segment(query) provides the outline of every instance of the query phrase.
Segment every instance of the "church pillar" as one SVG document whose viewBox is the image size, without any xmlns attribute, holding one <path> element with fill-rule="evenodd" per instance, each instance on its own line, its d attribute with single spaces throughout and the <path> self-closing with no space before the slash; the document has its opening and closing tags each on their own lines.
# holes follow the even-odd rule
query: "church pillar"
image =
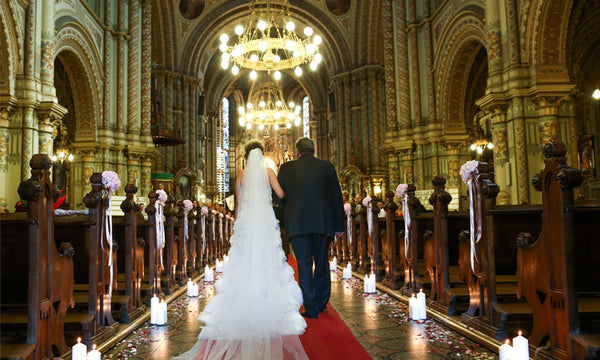
<svg viewBox="0 0 600 360">
<path fill-rule="evenodd" d="M 151 12 L 152 5 L 150 0 L 143 0 L 141 5 L 142 9 L 142 18 L 141 53 L 141 97 L 140 101 L 141 111 L 141 132 L 142 140 L 146 147 L 153 147 L 150 127 L 151 125 L 151 63 L 152 59 L 151 54 L 151 21 L 152 17 Z"/>
<path fill-rule="evenodd" d="M 125 46 L 126 38 L 119 33 L 117 43 L 117 67 L 118 75 L 116 78 L 117 83 L 116 116 L 117 123 L 116 130 L 114 135 L 116 139 L 115 143 L 120 143 L 126 130 L 125 117 L 126 117 L 127 109 L 125 89 L 127 78 L 125 71 L 127 69 L 125 61 L 127 54 Z M 126 0 L 118 0 L 117 25 L 119 29 L 125 29 L 126 27 L 125 17 L 126 13 Z"/>
<path fill-rule="evenodd" d="M 400 151 L 401 178 L 400 182 L 407 184 L 411 184 L 414 183 L 413 163 L 414 159 L 414 153 L 412 149 L 405 149 Z"/>
<path fill-rule="evenodd" d="M 205 155 L 206 153 L 207 160 L 205 168 L 206 169 L 205 182 L 208 195 L 214 200 L 218 190 L 216 182 L 216 156 L 215 158 L 216 150 L 216 125 L 219 121 L 219 111 L 209 111 L 207 115 L 208 117 L 207 129 L 206 150 Z"/>
<path fill-rule="evenodd" d="M 397 107 L 397 82 L 398 75 L 396 69 L 396 43 L 394 27 L 394 2 L 390 0 L 384 0 L 381 7 L 382 11 L 383 43 L 385 86 L 385 103 L 387 120 L 386 123 L 386 138 L 393 138 L 397 137 L 398 122 L 396 105 Z M 395 5 L 398 6 L 406 6 L 404 5 Z"/>
<path fill-rule="evenodd" d="M 152 163 L 152 156 L 143 156 L 141 159 L 141 196 L 147 197 L 152 189 L 151 179 Z"/>
<path fill-rule="evenodd" d="M 41 1 L 42 9 L 41 13 L 42 17 L 41 46 L 41 58 L 40 77 L 42 85 L 42 102 L 56 102 L 56 90 L 54 86 L 54 82 L 55 34 L 55 20 L 54 1 Z"/>
<path fill-rule="evenodd" d="M 13 186 L 17 185 L 20 178 L 11 179 L 9 175 L 9 153 L 11 137 L 9 129 L 10 127 L 10 116 L 14 110 L 14 106 L 16 102 L 15 98 L 9 97 L 6 102 L 2 101 L 0 104 L 0 204 L 4 209 L 8 209 L 10 204 L 14 204 L 18 198 L 13 190 L 17 188 Z"/>
<path fill-rule="evenodd" d="M 140 105 L 140 84 L 140 67 L 141 63 L 140 50 L 141 37 L 140 32 L 140 0 L 129 0 L 128 13 L 128 26 L 129 36 L 127 45 L 128 49 L 127 80 L 127 142 L 131 144 L 132 140 L 137 145 L 141 139 L 140 134 Z"/>
<path fill-rule="evenodd" d="M 106 27 L 104 31 L 104 50 L 103 59 L 105 80 L 103 84 L 103 116 L 102 123 L 98 123 L 98 127 L 102 129 L 102 132 L 108 131 L 111 125 L 112 112 L 111 111 L 111 85 L 110 87 L 112 76 L 112 61 L 111 57 L 112 51 L 112 45 L 113 37 L 111 33 L 112 23 L 112 11 L 111 2 L 105 2 L 105 17 Z"/>
<path fill-rule="evenodd" d="M 368 106 L 369 100 L 369 93 L 367 73 L 366 67 L 356 72 L 355 75 L 359 80 L 360 98 L 359 102 L 361 106 L 357 106 L 355 114 L 360 124 L 356 129 L 362 129 L 362 131 L 359 135 L 360 138 L 354 143 L 360 146 L 362 156 L 358 155 L 359 162 L 366 171 L 367 175 L 371 175 L 374 163 L 371 148 L 376 141 L 373 137 L 373 132 L 372 125 L 369 120 L 369 110 Z"/>
<path fill-rule="evenodd" d="M 412 101 L 412 106 L 414 113 L 414 117 L 416 125 L 421 125 L 422 121 L 422 114 L 421 101 L 419 59 L 417 31 L 417 27 L 413 26 L 408 28 L 408 36 L 410 51 L 410 81 L 412 92 L 410 98 Z M 408 17 L 409 26 L 417 23 L 417 19 L 416 0 L 409 0 Z"/>
<path fill-rule="evenodd" d="M 500 187 L 500 192 L 496 199 L 496 203 L 499 205 L 507 205 L 511 203 L 510 185 L 508 181 L 510 176 L 507 129 L 506 118 L 506 106 L 495 105 L 491 109 L 491 124 L 492 142 L 494 146 L 493 151 L 493 161 L 495 177 L 495 183 Z"/>
<path fill-rule="evenodd" d="M 425 189 L 424 161 L 424 144 L 417 144 L 415 151 L 414 164 L 414 174 L 415 178 L 413 182 L 417 189 Z"/>
<path fill-rule="evenodd" d="M 425 61 L 427 81 L 427 101 L 428 117 L 430 123 L 437 122 L 436 113 L 434 83 L 433 71 L 429 70 L 433 68 L 433 53 L 432 44 L 435 42 L 432 38 L 431 21 L 425 21 L 424 25 L 425 37 Z M 424 10 L 424 18 L 429 19 L 431 15 L 430 2 L 426 0 L 423 4 Z M 431 184 L 428 180 L 426 183 Z"/>
<path fill-rule="evenodd" d="M 521 204 L 526 204 L 530 202 L 529 194 L 530 190 L 529 174 L 528 170 L 527 141 L 527 135 L 525 119 L 525 106 L 523 97 L 514 97 L 509 103 L 507 123 L 512 126 L 512 132 L 514 136 L 514 155 L 510 154 L 511 168 L 511 179 L 513 174 L 516 184 L 513 188 L 512 195 L 513 200 L 512 203 Z"/>
<path fill-rule="evenodd" d="M 434 177 L 440 175 L 439 162 L 439 152 L 440 144 L 436 142 L 435 142 L 430 145 L 431 149 L 432 156 L 431 161 L 431 169 L 432 167 L 431 173 L 432 177 Z M 425 182 L 425 183 L 428 188 L 430 184 L 430 183 L 427 178 Z"/>
<path fill-rule="evenodd" d="M 462 181 L 460 177 L 460 168 L 462 165 L 460 153 L 461 150 L 464 145 L 463 143 L 456 143 L 446 142 L 444 145 L 445 149 L 446 147 L 448 176 L 447 177 L 447 188 L 454 187 L 460 188 L 462 184 Z"/>
<path fill-rule="evenodd" d="M 74 200 L 76 204 L 82 204 L 84 195 L 90 190 L 90 177 L 95 171 L 95 162 L 96 156 L 98 152 L 94 149 L 86 149 L 84 150 L 80 150 L 81 158 L 81 164 L 82 172 L 80 181 L 75 181 L 75 198 Z"/>
<path fill-rule="evenodd" d="M 174 83 L 175 77 L 173 73 L 167 72 L 165 75 L 166 80 L 165 93 L 165 123 L 169 129 L 175 130 L 175 126 L 173 112 L 173 99 Z M 170 172 L 176 163 L 173 146 L 164 146 L 163 149 L 163 157 L 165 162 L 164 166 L 165 172 Z"/>
<path fill-rule="evenodd" d="M 519 21 L 517 7 L 517 0 L 507 0 L 505 3 L 506 9 L 506 13 L 508 32 L 508 45 L 509 59 L 510 65 L 516 65 L 520 64 L 520 46 L 519 25 Z"/>
<path fill-rule="evenodd" d="M 181 91 L 181 95 L 182 124 L 181 135 L 184 141 L 181 147 L 182 154 L 179 159 L 184 167 L 189 168 L 190 166 L 190 149 L 192 137 L 191 131 L 190 120 L 189 108 L 190 100 L 190 81 L 188 77 L 184 77 L 182 82 Z"/>
<path fill-rule="evenodd" d="M 139 181 L 139 174 L 141 173 L 140 162 L 140 156 L 136 154 L 130 154 L 127 157 L 127 184 L 134 184 L 136 187 L 141 188 L 141 185 Z M 142 191 L 139 196 L 145 196 Z M 126 186 L 121 186 L 122 190 Z"/>
<path fill-rule="evenodd" d="M 197 107 L 196 102 L 197 96 L 196 87 L 196 81 L 192 79 L 189 82 L 189 87 L 188 91 L 189 99 L 189 105 L 187 110 L 189 125 L 190 126 L 189 131 L 185 130 L 188 134 L 189 147 L 188 145 L 189 168 L 197 172 L 197 151 L 196 151 L 198 144 L 199 134 L 197 131 Z"/>
<path fill-rule="evenodd" d="M 358 165 L 358 162 L 355 163 L 352 155 L 352 151 L 356 151 L 357 143 L 353 142 L 352 136 L 353 120 L 350 83 L 350 78 L 349 74 L 343 74 L 341 78 L 342 88 L 343 91 L 340 105 L 344 115 L 341 118 L 345 126 L 345 131 L 340 135 L 344 137 L 343 146 L 344 144 L 345 160 L 343 162 L 346 167 L 348 164 Z"/>
<path fill-rule="evenodd" d="M 29 162 L 33 155 L 39 151 L 38 142 L 36 137 L 37 121 L 34 109 L 30 106 L 25 106 L 21 113 L 22 128 L 21 141 L 21 180 L 23 181 L 29 178 L 30 172 Z"/>
<path fill-rule="evenodd" d="M 313 120 L 311 120 L 311 124 L 314 122 L 315 133 L 318 146 L 318 157 L 325 159 L 330 160 L 331 155 L 329 151 L 328 137 L 327 114 L 327 109 L 325 108 L 313 109 Z"/>
<path fill-rule="evenodd" d="M 487 49 L 489 74 L 488 83 L 488 88 L 496 86 L 493 85 L 502 85 L 501 73 L 503 69 L 502 38 L 499 0 L 486 0 L 486 25 L 488 33 L 488 45 Z"/>
<path fill-rule="evenodd" d="M 399 160 L 398 154 L 394 151 L 388 151 L 387 155 L 388 167 L 388 176 L 389 180 L 387 190 L 391 190 L 394 191 L 396 186 L 400 183 Z"/>
</svg>

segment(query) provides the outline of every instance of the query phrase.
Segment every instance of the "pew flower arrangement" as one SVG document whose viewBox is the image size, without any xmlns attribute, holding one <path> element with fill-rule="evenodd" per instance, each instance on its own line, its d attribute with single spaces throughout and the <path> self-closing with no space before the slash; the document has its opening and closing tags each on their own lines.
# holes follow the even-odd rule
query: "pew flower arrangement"
<svg viewBox="0 0 600 360">
<path fill-rule="evenodd" d="M 362 205 L 366 207 L 367 207 L 372 200 L 373 199 L 369 196 L 365 197 L 362 201 Z"/>
<path fill-rule="evenodd" d="M 213 209 L 211 210 L 211 214 L 213 214 L 213 215 L 217 213 L 217 211 Z"/>
<path fill-rule="evenodd" d="M 350 203 L 345 203 L 344 205 L 344 209 L 345 213 L 347 213 L 351 212 L 352 207 Z"/>
<path fill-rule="evenodd" d="M 474 160 L 471 160 L 462 165 L 460 169 L 460 174 L 463 181 L 468 185 L 469 191 L 469 200 L 470 204 L 469 208 L 470 214 L 470 256 L 472 272 L 476 275 L 475 266 L 475 261 L 478 261 L 476 253 L 475 245 L 481 238 L 480 229 L 476 229 L 475 222 L 474 203 L 476 181 L 473 181 L 477 173 L 478 161 Z"/>
<path fill-rule="evenodd" d="M 112 171 L 104 171 L 102 174 L 102 181 L 107 193 L 108 202 L 106 210 L 105 223 L 106 240 L 109 246 L 109 256 L 108 265 L 110 268 L 110 276 L 109 297 L 110 299 L 112 297 L 113 283 L 113 278 L 114 274 L 113 269 L 113 261 L 112 257 L 113 249 L 112 222 L 112 195 L 119 189 L 121 182 L 117 173 Z"/>
<path fill-rule="evenodd" d="M 208 213 L 208 207 L 204 206 L 201 209 L 201 214 L 203 215 L 207 215 Z"/>
<path fill-rule="evenodd" d="M 411 222 L 410 213 L 408 207 L 408 184 L 399 184 L 396 189 L 396 193 L 400 198 L 402 202 L 402 213 L 404 218 L 405 238 L 404 236 L 405 246 L 405 256 L 408 260 L 408 252 L 410 244 L 409 230 L 411 227 Z"/>
<path fill-rule="evenodd" d="M 189 237 L 188 220 L 188 214 L 194 207 L 193 203 L 189 199 L 185 199 L 184 201 L 183 199 L 184 213 L 184 248 L 187 248 L 185 243 Z"/>
<path fill-rule="evenodd" d="M 158 197 L 155 203 L 156 213 L 156 221 L 155 221 L 157 237 L 157 248 L 159 255 L 161 263 L 161 267 L 164 267 L 162 253 L 163 249 L 165 245 L 165 236 L 163 216 L 163 208 L 168 198 L 166 192 L 161 189 L 155 191 Z"/>
</svg>

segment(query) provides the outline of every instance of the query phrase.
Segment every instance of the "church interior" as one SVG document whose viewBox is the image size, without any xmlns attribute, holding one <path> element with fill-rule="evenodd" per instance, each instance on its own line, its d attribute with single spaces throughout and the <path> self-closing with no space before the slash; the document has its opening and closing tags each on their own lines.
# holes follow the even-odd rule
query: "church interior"
<svg viewBox="0 0 600 360">
<path fill-rule="evenodd" d="M 302 341 L 311 359 L 600 359 L 600 229 L 600 146 L 600 1 L 591 0 L 0 0 L 0 359 L 68 359 L 103 358 L 168 359 L 190 349 L 199 331 L 198 313 L 214 293 L 214 280 L 220 278 L 218 263 L 225 261 L 234 224 L 236 180 L 244 167 L 244 143 L 252 139 L 262 140 L 268 165 L 275 170 L 296 158 L 295 141 L 302 136 L 314 140 L 317 156 L 334 164 L 344 196 L 347 228 L 330 246 L 332 295 L 326 316 L 337 325 L 329 329 L 312 319 Z M 327 343 L 314 334 L 319 331 L 343 334 Z M 154 306 L 165 306 L 162 324 L 156 323 Z"/>
</svg>

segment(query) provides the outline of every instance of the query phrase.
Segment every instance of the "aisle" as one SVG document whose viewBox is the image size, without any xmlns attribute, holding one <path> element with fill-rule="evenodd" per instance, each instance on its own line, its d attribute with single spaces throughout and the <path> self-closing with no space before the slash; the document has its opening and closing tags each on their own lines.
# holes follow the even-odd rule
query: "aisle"
<svg viewBox="0 0 600 360">
<path fill-rule="evenodd" d="M 498 359 L 495 355 L 458 334 L 431 320 L 417 324 L 408 320 L 406 306 L 386 294 L 370 295 L 366 296 L 362 294 L 362 281 L 355 278 L 351 280 L 341 280 L 341 272 L 332 272 L 332 294 L 330 303 L 368 353 L 374 359 L 388 359 L 392 360 L 407 359 L 433 360 L 444 359 Z M 196 299 L 179 298 L 169 305 L 169 325 L 162 327 L 150 326 L 146 324 L 117 345 L 103 356 L 104 359 L 138 359 L 167 360 L 191 348 L 195 343 L 199 328 L 198 314 L 214 293 L 214 285 L 200 283 L 200 297 Z M 312 355 L 311 360 L 332 359 L 331 355 L 342 355 L 340 349 L 327 345 L 327 339 L 321 337 L 323 344 L 309 347 L 307 352 Z M 335 312 L 329 308 L 328 314 L 316 320 L 309 320 L 309 325 L 314 331 L 321 320 L 325 320 Z M 350 359 L 361 359 L 362 357 L 344 357 Z M 315 356 L 316 352 L 328 357 Z M 325 328 L 327 332 L 333 331 Z M 333 359 L 343 358 L 337 356 Z"/>
</svg>

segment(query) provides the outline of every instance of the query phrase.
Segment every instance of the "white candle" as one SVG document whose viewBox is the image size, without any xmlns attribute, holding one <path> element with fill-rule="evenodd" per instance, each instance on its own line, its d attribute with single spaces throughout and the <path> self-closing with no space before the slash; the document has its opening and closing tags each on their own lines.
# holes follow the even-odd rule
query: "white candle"
<svg viewBox="0 0 600 360">
<path fill-rule="evenodd" d="M 499 360 L 511 360 L 513 356 L 513 348 L 510 344 L 509 346 L 509 341 L 507 338 L 506 343 L 499 347 Z"/>
<path fill-rule="evenodd" d="M 413 293 L 409 299 L 409 316 L 413 321 L 419 320 L 418 313 L 418 308 L 417 299 Z"/>
<path fill-rule="evenodd" d="M 151 316 L 150 323 L 153 324 L 157 324 L 158 320 L 159 302 L 159 300 L 155 293 L 151 299 L 150 304 Z"/>
<path fill-rule="evenodd" d="M 370 277 L 371 294 L 372 293 L 376 293 L 376 277 L 374 273 L 372 271 L 369 277 Z"/>
<path fill-rule="evenodd" d="M 167 320 L 166 315 L 166 304 L 162 298 L 158 306 L 157 313 L 157 320 L 156 324 L 159 325 L 163 325 L 165 324 Z"/>
<path fill-rule="evenodd" d="M 370 279 L 368 275 L 366 273 L 365 276 L 363 280 L 364 293 L 370 293 Z"/>
<path fill-rule="evenodd" d="M 419 319 L 424 320 L 427 318 L 426 309 L 426 296 L 422 290 L 421 288 L 420 290 L 416 297 L 417 298 L 418 314 Z"/>
<path fill-rule="evenodd" d="M 72 348 L 72 360 L 85 360 L 87 355 L 87 347 L 85 344 L 81 343 L 81 338 L 79 337 L 77 338 L 77 342 Z"/>
<path fill-rule="evenodd" d="M 212 282 L 213 280 L 211 275 L 212 273 L 212 269 L 207 266 L 205 268 L 205 274 L 204 281 L 207 282 Z"/>
<path fill-rule="evenodd" d="M 199 295 L 199 288 L 197 283 L 193 283 L 192 287 L 191 288 L 191 296 L 194 297 L 198 297 Z"/>
<path fill-rule="evenodd" d="M 101 354 L 100 352 L 96 350 L 96 345 L 94 344 L 92 349 L 87 355 L 87 360 L 101 360 Z"/>
<path fill-rule="evenodd" d="M 168 319 L 167 314 L 167 305 L 166 301 L 163 300 L 161 305 L 162 305 L 161 313 L 162 311 L 163 313 L 164 321 L 163 325 L 167 323 Z"/>
<path fill-rule="evenodd" d="M 190 277 L 187 283 L 187 295 L 188 297 L 193 296 L 192 293 L 192 288 L 194 284 L 191 280 L 191 278 Z"/>
<path fill-rule="evenodd" d="M 529 360 L 529 351 L 528 340 L 522 336 L 522 331 L 519 331 L 517 337 L 513 338 L 513 357 L 515 358 L 510 360 Z"/>
</svg>

